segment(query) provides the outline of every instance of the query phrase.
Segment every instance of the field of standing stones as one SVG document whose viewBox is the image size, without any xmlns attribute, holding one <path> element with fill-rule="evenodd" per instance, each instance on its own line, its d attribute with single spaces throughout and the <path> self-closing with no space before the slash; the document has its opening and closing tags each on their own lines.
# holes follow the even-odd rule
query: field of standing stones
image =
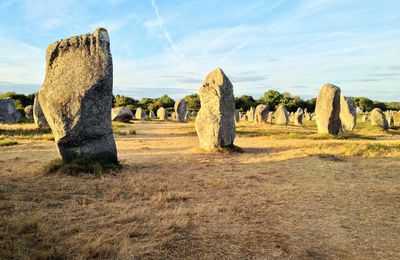
<svg viewBox="0 0 400 260">
<path fill-rule="evenodd" d="M 296 258 L 395 259 L 400 257 L 400 230 L 398 213 L 400 209 L 399 169 L 400 163 L 400 112 L 377 109 L 363 111 L 336 85 L 325 83 L 317 94 L 315 112 L 301 107 L 290 114 L 284 104 L 270 112 L 268 104 L 261 104 L 244 111 L 235 108 L 234 86 L 220 67 L 207 74 L 199 92 L 201 107 L 199 111 L 189 111 L 184 99 L 177 100 L 172 114 L 163 106 L 152 112 L 139 108 L 135 111 L 122 107 L 112 107 L 113 87 L 113 66 L 107 29 L 100 28 L 91 33 L 60 40 L 49 45 L 46 54 L 46 77 L 32 104 L 24 109 L 24 117 L 32 119 L 32 123 L 20 122 L 21 116 L 12 99 L 0 99 L 0 213 L 0 258 L 231 258 Z"/>
</svg>

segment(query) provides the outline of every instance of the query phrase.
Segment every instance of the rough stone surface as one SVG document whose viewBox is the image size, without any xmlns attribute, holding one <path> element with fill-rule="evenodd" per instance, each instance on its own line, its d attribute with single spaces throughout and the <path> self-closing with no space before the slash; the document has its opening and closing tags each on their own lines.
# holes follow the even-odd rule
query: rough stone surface
<svg viewBox="0 0 400 260">
<path fill-rule="evenodd" d="M 255 110 L 255 122 L 260 124 L 265 123 L 267 123 L 269 113 L 269 109 L 267 105 L 261 104 L 257 106 Z"/>
<path fill-rule="evenodd" d="M 255 109 L 254 107 L 250 107 L 249 111 L 247 111 L 247 117 L 249 122 L 254 122 L 255 118 Z"/>
<path fill-rule="evenodd" d="M 285 106 L 284 105 L 280 105 L 274 114 L 275 116 L 275 123 L 278 125 L 287 125 L 289 122 L 289 118 L 287 110 Z"/>
<path fill-rule="evenodd" d="M 173 112 L 171 116 L 171 117 L 173 121 L 177 121 L 178 120 L 178 116 L 176 112 Z"/>
<path fill-rule="evenodd" d="M 126 108 L 113 108 L 112 110 L 112 114 L 111 116 L 113 121 L 124 122 L 129 122 L 133 117 L 134 116 L 131 110 Z"/>
<path fill-rule="evenodd" d="M 177 115 L 177 116 L 176 120 L 180 122 L 184 122 L 185 120 L 186 113 L 187 111 L 187 107 L 186 102 L 182 99 L 180 99 L 175 102 L 174 109 Z"/>
<path fill-rule="evenodd" d="M 374 125 L 382 127 L 384 129 L 388 129 L 389 126 L 385 115 L 381 109 L 380 108 L 376 108 L 371 111 L 371 125 Z"/>
<path fill-rule="evenodd" d="M 150 119 L 154 119 L 156 117 L 154 112 L 155 111 L 151 110 L 149 112 L 149 117 Z"/>
<path fill-rule="evenodd" d="M 241 121 L 247 121 L 248 120 L 247 115 L 248 114 L 242 114 L 241 119 Z"/>
<path fill-rule="evenodd" d="M 341 91 L 339 87 L 327 83 L 321 88 L 317 97 L 316 104 L 316 111 L 315 109 L 316 116 L 316 120 L 318 131 L 318 133 L 325 134 L 330 134 L 337 135 L 341 129 L 340 112 L 340 95 Z"/>
<path fill-rule="evenodd" d="M 146 111 L 139 107 L 139 108 L 136 109 L 135 114 L 135 118 L 139 120 L 144 120 L 146 117 Z"/>
<path fill-rule="evenodd" d="M 233 145 L 236 135 L 234 113 L 235 115 L 235 107 L 233 91 L 233 87 L 230 81 L 221 69 L 218 68 L 208 74 L 203 85 L 200 88 L 199 93 L 201 104 L 201 108 L 196 118 L 196 130 L 199 140 L 200 145 L 203 149 L 212 150 Z"/>
<path fill-rule="evenodd" d="M 363 115 L 362 120 L 362 122 L 368 122 L 369 119 L 368 114 L 364 114 L 366 115 Z"/>
<path fill-rule="evenodd" d="M 167 120 L 168 118 L 168 113 L 166 109 L 162 107 L 160 107 L 157 111 L 157 116 L 159 119 L 160 120 Z"/>
<path fill-rule="evenodd" d="M 239 123 L 240 121 L 240 110 L 236 109 L 235 112 L 235 119 L 236 123 Z"/>
<path fill-rule="evenodd" d="M 273 112 L 271 111 L 270 110 L 268 117 L 268 121 L 271 125 L 272 124 L 274 119 L 276 119 L 273 117 L 275 117 Z"/>
<path fill-rule="evenodd" d="M 46 58 L 46 76 L 45 81 L 40 90 L 38 98 L 44 114 L 52 130 L 60 157 L 66 161 L 78 157 L 89 159 L 113 161 L 117 161 L 117 152 L 111 124 L 112 92 L 113 82 L 113 69 L 109 37 L 106 29 L 100 28 L 91 33 L 73 37 L 52 43 L 47 49 Z"/>
<path fill-rule="evenodd" d="M 33 106 L 31 105 L 29 105 L 24 108 L 25 117 L 29 118 L 29 119 L 33 118 Z"/>
<path fill-rule="evenodd" d="M 303 124 L 303 116 L 304 112 L 303 109 L 300 108 L 299 107 L 293 117 L 293 122 L 294 124 L 299 126 Z"/>
<path fill-rule="evenodd" d="M 6 98 L 8 99 L 0 99 L 0 123 L 5 124 L 11 124 L 18 123 L 21 117 L 20 113 L 16 108 L 15 104 L 15 100 L 10 98 Z"/>
<path fill-rule="evenodd" d="M 38 128 L 45 128 L 49 127 L 49 126 L 41 108 L 40 103 L 38 98 L 38 94 L 35 94 L 33 109 L 33 116 L 34 122 Z"/>
<path fill-rule="evenodd" d="M 340 118 L 341 122 L 342 132 L 352 132 L 356 125 L 357 117 L 356 107 L 354 101 L 350 98 L 342 96 L 340 100 Z"/>
<path fill-rule="evenodd" d="M 388 122 L 388 126 L 389 128 L 393 128 L 395 126 L 394 119 L 393 115 L 390 114 L 386 116 L 387 122 Z"/>
</svg>

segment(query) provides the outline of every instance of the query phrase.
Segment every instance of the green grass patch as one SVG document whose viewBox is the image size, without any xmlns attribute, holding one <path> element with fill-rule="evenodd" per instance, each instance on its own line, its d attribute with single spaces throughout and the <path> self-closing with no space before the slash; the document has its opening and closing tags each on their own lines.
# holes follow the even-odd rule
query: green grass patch
<svg viewBox="0 0 400 260">
<path fill-rule="evenodd" d="M 19 143 L 15 140 L 9 139 L 1 139 L 0 142 L 0 146 L 10 146 L 18 144 Z"/>
<path fill-rule="evenodd" d="M 58 173 L 71 175 L 88 174 L 92 174 L 98 176 L 107 173 L 115 173 L 119 171 L 123 166 L 118 162 L 117 162 L 90 160 L 82 158 L 77 158 L 70 161 L 65 162 L 60 159 L 56 159 L 50 162 L 44 169 L 44 174 L 53 174 Z"/>
</svg>

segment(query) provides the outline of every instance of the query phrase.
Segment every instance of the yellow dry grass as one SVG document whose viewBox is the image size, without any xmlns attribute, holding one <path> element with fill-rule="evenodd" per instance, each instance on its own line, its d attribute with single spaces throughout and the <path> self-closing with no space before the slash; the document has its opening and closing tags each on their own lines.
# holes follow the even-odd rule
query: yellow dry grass
<svg viewBox="0 0 400 260">
<path fill-rule="evenodd" d="M 156 259 L 268 259 L 274 258 L 313 259 L 400 259 L 400 188 L 400 130 L 372 131 L 361 125 L 353 135 L 337 137 L 317 135 L 311 121 L 305 127 L 260 125 L 239 123 L 236 144 L 244 149 L 244 153 L 204 153 L 198 149 L 193 123 L 180 124 L 168 122 L 138 121 L 133 125 L 114 124 L 114 129 L 126 132 L 133 129 L 137 135 L 116 135 L 118 151 L 123 168 L 115 174 L 89 175 L 44 174 L 43 170 L 57 155 L 53 142 L 34 139 L 23 139 L 15 145 L 0 148 L 0 258 L 28 258 L 47 259 L 51 258 Z"/>
</svg>

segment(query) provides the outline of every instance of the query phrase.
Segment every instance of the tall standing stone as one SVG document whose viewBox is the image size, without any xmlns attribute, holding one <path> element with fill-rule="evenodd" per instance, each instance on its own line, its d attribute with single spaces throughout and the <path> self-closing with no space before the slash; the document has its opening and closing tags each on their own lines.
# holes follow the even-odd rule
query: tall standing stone
<svg viewBox="0 0 400 260">
<path fill-rule="evenodd" d="M 391 128 L 393 128 L 395 126 L 394 119 L 393 115 L 392 114 L 388 114 L 386 117 L 388 123 L 388 127 Z"/>
<path fill-rule="evenodd" d="M 146 117 L 146 111 L 139 107 L 138 107 L 135 112 L 135 118 L 139 120 L 144 120 Z"/>
<path fill-rule="evenodd" d="M 357 117 L 356 107 L 354 101 L 350 98 L 342 96 L 340 100 L 340 116 L 342 131 L 345 132 L 352 132 L 356 125 Z"/>
<path fill-rule="evenodd" d="M 179 99 L 175 102 L 174 109 L 176 113 L 177 118 L 176 120 L 180 122 L 184 122 L 187 110 L 187 106 L 185 101 L 183 100 L 185 99 Z"/>
<path fill-rule="evenodd" d="M 373 125 L 379 126 L 384 129 L 388 129 L 389 127 L 386 117 L 382 110 L 380 108 L 376 108 L 371 111 L 371 125 L 375 126 Z"/>
<path fill-rule="evenodd" d="M 233 91 L 233 87 L 230 81 L 221 69 L 218 68 L 208 74 L 203 85 L 200 87 L 199 94 L 201 103 L 201 107 L 196 119 L 196 130 L 199 140 L 200 145 L 203 149 L 212 150 L 233 145 L 236 134 L 234 117 L 235 107 Z"/>
<path fill-rule="evenodd" d="M 275 121 L 277 125 L 287 125 L 289 122 L 289 118 L 287 110 L 285 106 L 284 105 L 280 105 L 274 114 L 275 116 Z"/>
<path fill-rule="evenodd" d="M 32 119 L 33 115 L 33 106 L 31 105 L 29 105 L 24 108 L 25 117 L 31 119 Z"/>
<path fill-rule="evenodd" d="M 298 126 L 303 125 L 303 116 L 304 112 L 302 108 L 298 108 L 295 114 L 294 115 L 293 120 L 294 118 L 293 123 Z"/>
<path fill-rule="evenodd" d="M 15 104 L 15 100 L 10 98 L 5 98 L 7 99 L 0 99 L 0 123 L 5 124 L 13 124 L 18 123 L 21 117 L 20 113 L 16 108 Z"/>
<path fill-rule="evenodd" d="M 254 122 L 255 118 L 255 109 L 254 107 L 250 107 L 249 111 L 247 111 L 247 115 L 249 123 L 250 122 Z"/>
<path fill-rule="evenodd" d="M 257 106 L 255 110 L 255 122 L 260 123 L 258 124 L 267 123 L 269 113 L 269 109 L 267 105 L 261 104 Z"/>
<path fill-rule="evenodd" d="M 151 110 L 149 112 L 149 117 L 150 119 L 154 119 L 156 117 L 154 112 L 155 111 Z"/>
<path fill-rule="evenodd" d="M 325 134 L 331 134 L 335 135 L 338 134 L 341 128 L 340 113 L 340 96 L 341 92 L 340 88 L 331 84 L 326 83 L 320 90 L 316 102 L 316 111 L 315 109 L 316 116 L 316 120 L 318 131 L 318 133 Z"/>
<path fill-rule="evenodd" d="M 33 109 L 33 116 L 34 122 L 38 128 L 44 128 L 49 127 L 49 125 L 44 115 L 39 101 L 38 94 L 35 94 Z"/>
<path fill-rule="evenodd" d="M 66 162 L 76 157 L 98 160 L 117 161 L 117 152 L 111 124 L 112 93 L 113 83 L 113 69 L 109 37 L 106 29 L 100 28 L 92 33 L 76 36 L 52 43 L 47 49 L 46 58 L 46 77 L 39 93 L 39 101 L 44 114 L 52 130 L 60 157 Z"/>
<path fill-rule="evenodd" d="M 167 120 L 168 118 L 168 113 L 166 109 L 162 107 L 160 107 L 157 111 L 157 116 L 159 119 L 160 120 Z"/>
</svg>

